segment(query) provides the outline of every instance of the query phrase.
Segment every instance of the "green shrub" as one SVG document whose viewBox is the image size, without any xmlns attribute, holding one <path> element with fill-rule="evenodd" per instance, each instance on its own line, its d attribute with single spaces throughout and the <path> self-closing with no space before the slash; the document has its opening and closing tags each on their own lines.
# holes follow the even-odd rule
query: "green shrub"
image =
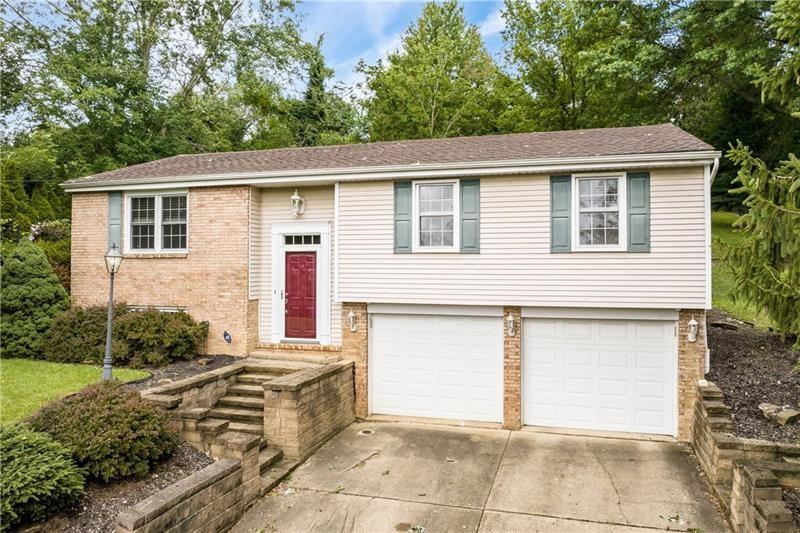
<svg viewBox="0 0 800 533">
<path fill-rule="evenodd" d="M 67 292 L 70 290 L 71 254 L 71 249 L 70 238 L 59 240 L 45 240 L 37 239 L 35 243 L 45 254 L 50 265 L 60 282 Z"/>
<path fill-rule="evenodd" d="M 136 367 L 167 364 L 179 359 L 192 359 L 205 341 L 208 333 L 208 322 L 194 322 L 188 314 L 181 312 L 173 313 L 161 312 L 154 309 L 143 311 L 131 311 L 122 303 L 115 306 L 115 317 L 112 341 L 112 354 L 116 364 Z M 95 306 L 83 308 L 74 307 L 56 317 L 42 346 L 44 357 L 49 361 L 79 363 L 89 362 L 101 364 L 104 355 L 106 334 L 107 306 Z"/>
<path fill-rule="evenodd" d="M 54 319 L 48 334 L 42 342 L 42 350 L 44 358 L 49 361 L 67 363 L 84 363 L 101 364 L 104 358 L 107 321 L 107 306 L 92 306 L 90 307 L 73 307 L 60 314 Z M 112 353 L 115 364 L 126 365 L 129 360 L 128 344 L 120 337 L 119 328 L 115 326 L 113 330 L 112 345 Z M 114 310 L 116 320 L 129 313 L 125 304 L 117 304 Z"/>
<path fill-rule="evenodd" d="M 163 365 L 178 359 L 192 359 L 197 352 L 199 343 L 206 339 L 208 332 L 208 322 L 197 323 L 187 314 L 182 312 L 168 313 L 151 309 L 145 311 L 128 313 L 120 318 L 118 325 L 119 335 L 128 345 L 131 366 L 136 367 L 147 365 Z"/>
<path fill-rule="evenodd" d="M 38 358 L 41 354 L 41 341 L 50 328 L 54 316 L 69 306 L 68 296 L 49 264 L 43 251 L 24 238 L 4 261 L 1 274 L 2 296 L 0 303 L 0 356 L 7 357 Z"/>
<path fill-rule="evenodd" d="M 79 465 L 85 468 L 90 476 L 103 481 L 146 474 L 155 463 L 173 453 L 178 445 L 178 437 L 168 424 L 168 416 L 143 400 L 138 393 L 115 381 L 109 381 L 88 386 L 76 394 L 48 404 L 30 418 L 29 423 L 34 429 L 46 432 L 72 450 L 75 459 Z"/>
<path fill-rule="evenodd" d="M 4 531 L 22 523 L 41 520 L 52 513 L 74 507 L 82 496 L 84 484 L 84 474 L 73 462 L 69 450 L 46 434 L 33 431 L 20 424 L 0 426 L 0 514 L 0 526 Z"/>
</svg>

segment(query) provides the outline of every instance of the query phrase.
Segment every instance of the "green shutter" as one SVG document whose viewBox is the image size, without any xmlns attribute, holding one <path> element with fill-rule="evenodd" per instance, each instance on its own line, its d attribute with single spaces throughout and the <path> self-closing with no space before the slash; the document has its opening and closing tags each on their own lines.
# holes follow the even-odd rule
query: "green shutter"
<svg viewBox="0 0 800 533">
<path fill-rule="evenodd" d="M 461 240 L 460 251 L 463 253 L 479 253 L 480 247 L 480 179 L 460 180 L 460 228 Z"/>
<path fill-rule="evenodd" d="M 628 252 L 650 252 L 650 175 L 646 172 L 627 174 L 627 190 Z"/>
<path fill-rule="evenodd" d="M 551 176 L 550 181 L 550 188 L 551 192 L 550 203 L 551 227 L 551 241 L 550 245 L 551 253 L 557 253 L 570 252 L 571 248 L 571 186 L 572 180 L 570 175 L 562 175 L 560 176 Z"/>
<path fill-rule="evenodd" d="M 108 249 L 115 245 L 120 251 L 122 247 L 120 242 L 121 230 L 121 192 L 109 192 L 108 197 L 109 201 L 108 220 Z"/>
<path fill-rule="evenodd" d="M 412 198 L 411 182 L 394 182 L 394 253 L 411 253 L 412 249 L 411 239 L 412 237 Z"/>
</svg>

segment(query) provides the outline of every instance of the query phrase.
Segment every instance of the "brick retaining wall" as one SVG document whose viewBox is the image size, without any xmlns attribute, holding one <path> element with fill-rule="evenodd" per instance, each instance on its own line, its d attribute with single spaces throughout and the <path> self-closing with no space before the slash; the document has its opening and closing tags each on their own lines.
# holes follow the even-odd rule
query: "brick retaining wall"
<svg viewBox="0 0 800 533">
<path fill-rule="evenodd" d="M 782 501 L 782 486 L 800 486 L 800 465 L 786 462 L 758 462 L 734 461 L 731 500 L 730 521 L 734 531 L 743 533 L 756 532 L 781 533 L 792 533 L 796 531 L 794 518 L 791 512 Z"/>
<path fill-rule="evenodd" d="M 264 426 L 265 436 L 270 443 L 282 449 L 286 457 L 300 459 L 306 458 L 331 437 L 354 420 L 354 364 L 350 361 L 342 361 L 316 368 L 312 368 L 277 378 L 265 383 Z"/>
</svg>

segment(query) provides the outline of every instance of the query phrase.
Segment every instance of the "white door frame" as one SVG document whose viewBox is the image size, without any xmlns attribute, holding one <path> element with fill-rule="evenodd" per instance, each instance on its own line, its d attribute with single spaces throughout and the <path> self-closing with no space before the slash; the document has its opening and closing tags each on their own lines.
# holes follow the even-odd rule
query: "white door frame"
<svg viewBox="0 0 800 533">
<path fill-rule="evenodd" d="M 330 308 L 331 304 L 329 284 L 330 280 L 330 227 L 328 222 L 291 222 L 272 224 L 271 231 L 272 244 L 271 249 L 271 312 L 270 339 L 272 343 L 293 342 L 314 342 L 324 345 L 330 344 Z M 285 255 L 287 251 L 294 252 L 313 251 L 317 253 L 316 270 L 316 329 L 317 335 L 315 339 L 291 339 L 285 337 Z M 287 235 L 299 235 L 301 234 L 320 235 L 320 245 L 296 245 L 286 246 L 283 239 Z"/>
</svg>

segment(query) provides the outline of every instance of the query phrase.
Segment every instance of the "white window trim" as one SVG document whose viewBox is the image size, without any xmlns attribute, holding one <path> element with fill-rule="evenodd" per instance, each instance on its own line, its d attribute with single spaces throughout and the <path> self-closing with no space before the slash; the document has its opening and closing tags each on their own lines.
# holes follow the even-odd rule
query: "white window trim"
<svg viewBox="0 0 800 533">
<path fill-rule="evenodd" d="M 161 253 L 166 254 L 183 254 L 188 253 L 190 234 L 189 222 L 190 212 L 188 189 L 168 190 L 144 191 L 124 194 L 124 204 L 123 253 L 132 255 Z M 187 197 L 186 208 L 186 248 L 162 248 L 162 197 L 183 195 Z M 151 197 L 155 197 L 155 211 L 154 248 L 146 249 L 132 249 L 131 244 L 131 216 L 132 212 L 131 199 L 137 197 Z"/>
<path fill-rule="evenodd" d="M 571 215 L 573 221 L 571 230 L 573 251 L 601 252 L 620 251 L 627 251 L 627 182 L 625 173 L 590 173 L 586 174 L 573 174 L 571 187 L 572 193 L 572 211 Z M 618 193 L 619 219 L 619 242 L 615 245 L 581 245 L 579 235 L 579 218 L 580 214 L 578 181 L 585 178 L 615 178 L 619 180 Z"/>
<path fill-rule="evenodd" d="M 291 222 L 289 223 L 275 223 L 271 225 L 271 309 L 269 341 L 273 343 L 317 343 L 323 345 L 331 344 L 331 322 L 330 263 L 330 225 L 326 222 Z M 287 251 L 317 251 L 316 289 L 317 293 L 316 338 L 293 339 L 285 336 L 285 255 Z M 320 234 L 320 245 L 284 245 L 284 236 L 296 234 Z"/>
<path fill-rule="evenodd" d="M 412 253 L 458 253 L 460 250 L 460 180 L 446 179 L 444 180 L 425 180 L 412 182 L 412 208 L 411 212 L 412 216 Z M 419 198 L 418 191 L 420 186 L 425 185 L 435 185 L 437 184 L 448 184 L 453 186 L 453 245 L 436 247 L 420 246 L 419 239 Z"/>
</svg>

